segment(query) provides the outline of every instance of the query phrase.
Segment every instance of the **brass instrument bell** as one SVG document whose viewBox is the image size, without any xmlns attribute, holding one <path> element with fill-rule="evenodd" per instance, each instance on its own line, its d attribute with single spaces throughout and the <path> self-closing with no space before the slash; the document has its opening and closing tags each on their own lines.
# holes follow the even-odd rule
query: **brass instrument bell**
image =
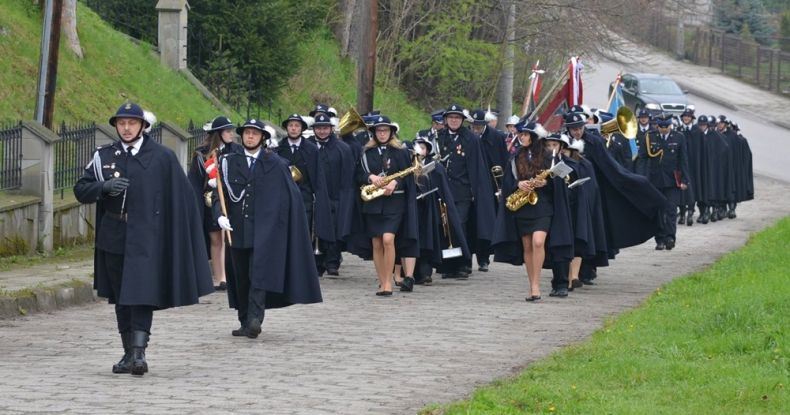
<svg viewBox="0 0 790 415">
<path fill-rule="evenodd" d="M 295 183 L 297 183 L 301 181 L 303 177 L 302 172 L 294 165 L 290 165 L 289 168 L 291 175 L 292 178 Z"/>
<path fill-rule="evenodd" d="M 636 137 L 638 127 L 636 119 L 633 112 L 629 108 L 622 106 L 618 109 L 614 118 L 602 124 L 600 128 L 601 133 L 604 137 L 615 132 L 620 132 L 625 138 L 632 139 Z"/>
<path fill-rule="evenodd" d="M 362 128 L 367 128 L 363 118 L 359 114 L 356 110 L 352 107 L 343 115 L 339 121 L 338 126 L 340 132 L 340 136 L 344 136 Z"/>
</svg>

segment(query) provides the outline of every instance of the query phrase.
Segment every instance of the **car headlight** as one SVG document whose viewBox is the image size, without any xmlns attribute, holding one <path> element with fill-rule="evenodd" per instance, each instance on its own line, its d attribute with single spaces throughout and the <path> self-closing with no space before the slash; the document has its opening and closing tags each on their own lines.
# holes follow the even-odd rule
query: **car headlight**
<svg viewBox="0 0 790 415">
<path fill-rule="evenodd" d="M 649 103 L 645 105 L 645 108 L 651 110 L 657 110 L 661 109 L 660 105 L 655 103 Z"/>
</svg>

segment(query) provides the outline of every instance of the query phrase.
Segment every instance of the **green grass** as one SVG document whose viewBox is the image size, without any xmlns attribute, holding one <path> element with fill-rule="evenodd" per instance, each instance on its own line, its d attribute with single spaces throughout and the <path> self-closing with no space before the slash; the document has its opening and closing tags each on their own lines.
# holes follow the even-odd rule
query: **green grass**
<svg viewBox="0 0 790 415">
<path fill-rule="evenodd" d="M 84 261 L 93 259 L 94 249 L 92 243 L 58 248 L 49 254 L 17 255 L 4 257 L 0 257 L 0 272 L 31 267 L 40 265 L 55 264 L 65 264 Z"/>
<path fill-rule="evenodd" d="M 532 365 L 515 378 L 503 380 L 475 392 L 469 400 L 443 407 L 435 405 L 422 410 L 422 414 L 515 414 L 519 413 L 634 414 L 767 414 L 790 413 L 790 254 L 790 216 L 773 227 L 754 236 L 744 248 L 725 256 L 707 270 L 676 280 L 657 290 L 642 306 L 609 322 L 584 343 L 566 348 Z"/>
<path fill-rule="evenodd" d="M 144 43 L 136 44 L 123 34 L 115 31 L 81 2 L 78 6 L 78 30 L 85 57 L 81 61 L 67 48 L 62 37 L 59 59 L 54 117 L 56 122 L 95 121 L 104 124 L 124 101 L 132 100 L 155 113 L 159 119 L 184 126 L 191 118 L 200 124 L 220 113 L 199 91 L 180 74 L 162 66 L 152 52 L 153 46 Z M 0 5 L 0 25 L 6 34 L 0 37 L 0 83 L 0 120 L 34 119 L 41 31 L 42 26 L 40 13 L 30 0 L 4 0 Z M 239 119 L 239 114 L 230 114 Z"/>
<path fill-rule="evenodd" d="M 295 111 L 306 115 L 317 102 L 326 103 L 344 114 L 350 106 L 356 106 L 356 91 L 355 68 L 352 60 L 340 58 L 337 43 L 328 32 L 321 32 L 304 39 L 299 51 L 304 60 L 298 74 L 291 78 L 280 97 L 275 100 L 273 107 L 283 109 L 285 118 Z M 430 127 L 430 111 L 423 111 L 410 103 L 405 94 L 400 90 L 377 85 L 375 91 L 374 108 L 380 110 L 400 125 L 400 138 L 412 140 L 418 130 Z M 271 120 L 278 124 L 283 120 Z"/>
</svg>

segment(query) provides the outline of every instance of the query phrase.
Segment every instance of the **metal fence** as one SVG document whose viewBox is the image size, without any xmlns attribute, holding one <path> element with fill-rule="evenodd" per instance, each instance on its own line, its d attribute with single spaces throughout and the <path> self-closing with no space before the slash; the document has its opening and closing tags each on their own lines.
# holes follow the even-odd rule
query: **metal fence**
<svg viewBox="0 0 790 415">
<path fill-rule="evenodd" d="M 203 124 L 195 126 L 193 121 L 191 119 L 186 129 L 190 135 L 188 139 L 187 146 L 187 152 L 188 156 L 186 162 L 186 167 L 189 168 L 195 152 L 197 147 L 201 145 L 204 141 L 208 133 L 203 129 Z"/>
<path fill-rule="evenodd" d="M 85 167 L 89 163 L 95 149 L 95 143 L 96 127 L 95 123 L 80 124 L 67 126 L 64 122 L 60 127 L 58 134 L 61 140 L 56 142 L 54 146 L 55 157 L 54 158 L 54 186 L 56 191 L 60 190 L 62 199 L 64 189 L 72 187 L 82 174 Z"/>
<path fill-rule="evenodd" d="M 157 123 L 152 127 L 150 132 L 148 134 L 151 139 L 160 144 L 162 143 L 162 127 L 161 123 Z"/>
<path fill-rule="evenodd" d="M 728 34 L 723 31 L 700 26 L 683 26 L 683 57 L 696 64 L 717 68 L 723 73 L 746 81 L 768 90 L 782 94 L 790 94 L 790 54 L 775 48 L 765 47 L 754 41 L 746 40 L 735 34 Z M 656 17 L 650 20 L 650 24 L 643 26 L 631 33 L 634 37 L 677 55 L 679 29 L 674 18 Z"/>
<path fill-rule="evenodd" d="M 15 189 L 21 187 L 21 170 L 22 148 L 22 122 L 17 122 L 19 123 L 0 126 L 0 190 L 4 190 Z"/>
</svg>

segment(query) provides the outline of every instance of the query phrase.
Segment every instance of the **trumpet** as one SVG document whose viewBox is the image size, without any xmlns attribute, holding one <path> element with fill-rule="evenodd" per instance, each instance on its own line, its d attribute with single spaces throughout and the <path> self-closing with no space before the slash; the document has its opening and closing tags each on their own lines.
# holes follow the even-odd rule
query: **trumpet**
<svg viewBox="0 0 790 415">
<path fill-rule="evenodd" d="M 499 198 L 501 194 L 501 186 L 500 181 L 504 174 L 502 167 L 498 165 L 493 165 L 490 170 L 496 187 L 495 197 Z"/>
<path fill-rule="evenodd" d="M 384 187 L 394 180 L 400 178 L 404 177 L 413 173 L 419 174 L 423 167 L 418 158 L 415 158 L 415 163 L 410 167 L 397 172 L 391 175 L 386 176 L 382 178 L 382 186 L 378 187 L 373 184 L 363 185 L 360 189 L 360 195 L 363 201 L 368 202 L 379 197 L 383 196 L 385 192 Z"/>
</svg>

